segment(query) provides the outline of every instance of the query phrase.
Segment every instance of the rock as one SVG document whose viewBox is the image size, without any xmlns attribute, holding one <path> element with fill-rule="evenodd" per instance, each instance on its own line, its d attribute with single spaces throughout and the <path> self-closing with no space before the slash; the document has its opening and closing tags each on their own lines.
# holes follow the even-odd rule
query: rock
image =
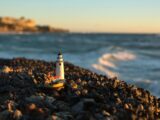
<svg viewBox="0 0 160 120">
<path fill-rule="evenodd" d="M 73 120 L 73 117 L 70 112 L 59 112 L 55 114 L 62 120 Z"/>
<path fill-rule="evenodd" d="M 50 116 L 45 120 L 62 120 L 62 119 L 55 115 L 52 115 Z"/>
<path fill-rule="evenodd" d="M 25 98 L 25 100 L 31 102 L 35 102 L 42 101 L 44 98 L 44 96 L 33 96 L 35 95 Z"/>
<path fill-rule="evenodd" d="M 11 118 L 12 112 L 11 112 L 7 110 L 0 112 L 0 120 L 9 120 Z"/>
<path fill-rule="evenodd" d="M 73 106 L 72 107 L 72 112 L 75 114 L 77 114 L 85 110 L 88 110 L 92 107 L 94 107 L 95 103 L 94 99 L 85 99 L 81 100 L 76 104 Z"/>
<path fill-rule="evenodd" d="M 83 111 L 83 106 L 84 108 L 83 101 L 81 101 L 79 102 L 73 106 L 72 105 L 71 111 L 72 109 L 73 114 L 77 115 L 79 113 Z"/>
<path fill-rule="evenodd" d="M 116 80 L 113 81 L 113 88 L 116 88 L 119 84 L 120 81 L 116 79 Z"/>
<path fill-rule="evenodd" d="M 84 79 L 81 83 L 82 86 L 85 86 L 87 83 Z"/>
<path fill-rule="evenodd" d="M 103 109 L 102 114 L 105 116 L 110 116 L 110 113 L 104 110 Z"/>
<path fill-rule="evenodd" d="M 143 111 L 144 109 L 143 105 L 141 104 L 139 105 L 138 106 L 138 111 Z"/>
<path fill-rule="evenodd" d="M 104 116 L 102 114 L 98 113 L 95 114 L 96 120 L 103 120 L 104 118 Z"/>
<path fill-rule="evenodd" d="M 70 109 L 69 105 L 65 102 L 61 101 L 56 101 L 53 103 L 57 108 L 58 110 L 63 111 L 69 111 Z"/>
<path fill-rule="evenodd" d="M 136 88 L 132 89 L 133 94 L 136 96 L 141 96 L 142 94 L 140 90 Z"/>
<path fill-rule="evenodd" d="M 91 116 L 89 112 L 84 111 L 80 113 L 75 117 L 75 120 L 93 120 L 89 118 L 91 117 L 89 116 Z"/>
<path fill-rule="evenodd" d="M 130 109 L 129 108 L 128 104 L 124 104 L 124 108 L 126 109 Z"/>
<path fill-rule="evenodd" d="M 17 109 L 18 110 L 15 110 L 13 114 L 13 118 L 16 120 L 20 120 L 22 117 L 23 116 L 21 111 Z"/>
<path fill-rule="evenodd" d="M 33 103 L 32 103 L 28 105 L 27 108 L 29 111 L 35 110 L 37 108 L 35 104 Z"/>
<path fill-rule="evenodd" d="M 2 68 L 2 72 L 7 73 L 14 71 L 13 70 L 13 69 L 7 66 L 5 66 Z"/>
<path fill-rule="evenodd" d="M 78 87 L 79 86 L 75 83 L 72 83 L 71 86 L 72 89 L 77 89 Z"/>
<path fill-rule="evenodd" d="M 83 94 L 81 95 L 87 95 L 88 94 L 88 90 L 87 89 L 83 89 L 81 93 Z"/>
<path fill-rule="evenodd" d="M 26 98 L 26 102 L 27 101 L 35 103 L 42 103 L 43 105 L 43 103 L 48 105 L 52 105 L 52 104 L 55 100 L 55 98 L 48 96 L 44 96 L 38 95 L 40 96 L 31 96 Z"/>
<path fill-rule="evenodd" d="M 81 92 L 78 90 L 75 92 L 77 96 L 81 95 Z"/>
<path fill-rule="evenodd" d="M 10 100 L 6 102 L 8 111 L 13 112 L 13 108 L 14 109 L 16 105 L 14 101 Z"/>
<path fill-rule="evenodd" d="M 50 105 L 51 104 L 56 100 L 54 97 L 46 96 L 45 95 L 44 100 L 45 102 Z"/>
<path fill-rule="evenodd" d="M 94 99 L 91 99 L 87 98 L 89 99 L 85 98 L 84 100 L 83 98 L 83 104 L 84 108 L 83 106 L 84 110 L 87 110 L 91 108 L 92 106 L 93 108 L 95 104 L 96 104 Z"/>
<path fill-rule="evenodd" d="M 121 104 L 122 102 L 120 98 L 116 98 L 116 102 L 117 104 Z"/>
<path fill-rule="evenodd" d="M 76 80 L 76 83 L 79 84 L 81 83 L 81 79 L 80 78 Z"/>
</svg>

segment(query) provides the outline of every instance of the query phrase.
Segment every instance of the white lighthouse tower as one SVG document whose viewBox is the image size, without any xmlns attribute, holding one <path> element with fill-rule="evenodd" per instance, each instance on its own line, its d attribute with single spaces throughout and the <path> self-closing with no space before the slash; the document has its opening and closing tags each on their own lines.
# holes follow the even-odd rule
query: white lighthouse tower
<svg viewBox="0 0 160 120">
<path fill-rule="evenodd" d="M 63 57 L 61 52 L 59 52 L 58 55 L 56 63 L 56 77 L 58 77 L 58 78 L 63 80 L 64 78 L 64 64 Z"/>
</svg>

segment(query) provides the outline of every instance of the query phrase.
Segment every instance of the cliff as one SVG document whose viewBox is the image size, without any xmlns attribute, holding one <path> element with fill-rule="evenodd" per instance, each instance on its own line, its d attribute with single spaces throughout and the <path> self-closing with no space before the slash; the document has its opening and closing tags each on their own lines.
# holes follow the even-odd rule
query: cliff
<svg viewBox="0 0 160 120">
<path fill-rule="evenodd" d="M 48 25 L 37 25 L 35 21 L 31 19 L 27 19 L 23 17 L 16 19 L 18 18 L 6 17 L 0 17 L 0 32 L 69 32 L 69 30 L 59 28 L 55 28 Z"/>
</svg>

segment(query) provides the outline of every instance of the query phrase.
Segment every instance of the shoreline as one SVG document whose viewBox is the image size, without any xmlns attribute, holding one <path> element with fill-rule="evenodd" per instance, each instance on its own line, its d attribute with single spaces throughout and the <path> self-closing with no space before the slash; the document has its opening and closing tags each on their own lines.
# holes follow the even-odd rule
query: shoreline
<svg viewBox="0 0 160 120">
<path fill-rule="evenodd" d="M 72 120 L 91 119 L 95 120 L 112 119 L 133 119 L 148 119 L 152 120 L 160 118 L 160 98 L 151 95 L 150 92 L 141 88 L 128 84 L 125 82 L 116 78 L 109 78 L 103 75 L 99 75 L 95 73 L 67 62 L 65 62 L 65 72 L 66 84 L 65 88 L 59 91 L 55 90 L 39 88 L 37 87 L 40 83 L 45 81 L 45 77 L 48 72 L 53 72 L 55 68 L 55 62 L 48 62 L 41 60 L 36 60 L 21 58 L 15 58 L 13 59 L 0 59 L 0 67 L 2 71 L 0 73 L 0 119 L 10 116 L 12 120 L 14 116 L 23 119 L 37 119 L 42 120 L 46 119 L 49 120 L 54 117 L 61 119 Z M 10 67 L 8 71 L 4 71 L 4 66 Z"/>
<path fill-rule="evenodd" d="M 9 35 L 7 34 L 11 35 L 9 34 L 13 35 L 17 35 L 16 34 L 20 35 L 23 34 L 21 35 L 26 34 L 43 34 L 41 33 L 46 34 L 55 34 L 60 33 L 58 34 L 65 33 L 69 34 L 71 32 L 21 32 L 11 31 L 9 32 L 0 32 L 0 35 L 6 35 L 4 34 Z"/>
</svg>

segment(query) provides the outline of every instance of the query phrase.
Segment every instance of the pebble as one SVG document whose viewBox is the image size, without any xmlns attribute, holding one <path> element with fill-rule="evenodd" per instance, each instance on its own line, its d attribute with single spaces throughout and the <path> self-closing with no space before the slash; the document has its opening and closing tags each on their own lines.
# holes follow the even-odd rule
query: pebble
<svg viewBox="0 0 160 120">
<path fill-rule="evenodd" d="M 88 91 L 87 89 L 83 89 L 81 93 L 83 94 L 81 95 L 87 95 Z"/>
<path fill-rule="evenodd" d="M 72 83 L 71 86 L 72 89 L 77 89 L 78 87 L 79 86 L 75 83 Z"/>
<path fill-rule="evenodd" d="M 13 69 L 7 66 L 5 66 L 2 68 L 2 72 L 6 73 L 13 72 Z"/>
<path fill-rule="evenodd" d="M 28 105 L 27 108 L 29 111 L 35 110 L 37 108 L 35 104 L 33 103 L 32 103 Z"/>
<path fill-rule="evenodd" d="M 124 104 L 124 108 L 126 109 L 130 109 L 129 108 L 128 104 Z"/>
<path fill-rule="evenodd" d="M 144 109 L 143 105 L 141 104 L 139 105 L 138 106 L 138 111 L 143 111 Z"/>
<path fill-rule="evenodd" d="M 18 110 L 15 110 L 13 114 L 13 118 L 16 120 L 20 120 L 22 117 L 23 116 L 21 111 L 17 109 Z"/>
<path fill-rule="evenodd" d="M 105 116 L 110 116 L 110 113 L 104 110 L 103 109 L 102 114 Z"/>
</svg>

